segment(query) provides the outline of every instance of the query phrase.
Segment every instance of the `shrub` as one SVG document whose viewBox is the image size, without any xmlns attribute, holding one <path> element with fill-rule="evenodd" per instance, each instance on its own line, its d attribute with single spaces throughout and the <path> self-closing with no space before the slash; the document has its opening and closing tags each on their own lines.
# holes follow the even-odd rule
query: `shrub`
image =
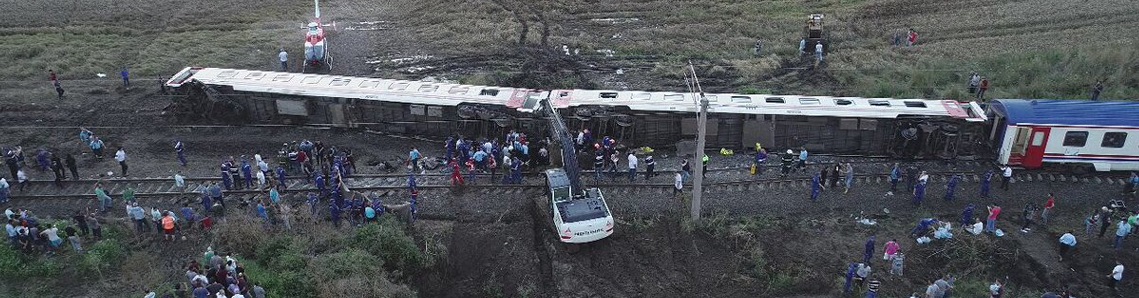
<svg viewBox="0 0 1139 298">
<path fill-rule="evenodd" d="M 29 256 L 11 248 L 10 246 L 4 245 L 0 250 L 0 278 L 18 278 L 41 277 L 50 277 L 58 275 L 62 269 L 62 265 L 56 259 L 48 258 L 40 258 Z"/>
<path fill-rule="evenodd" d="M 102 274 L 105 270 L 111 269 L 112 264 L 119 264 L 127 255 L 126 249 L 121 243 L 114 239 L 105 239 L 94 244 L 81 259 L 78 267 L 82 272 Z"/>
<path fill-rule="evenodd" d="M 259 246 L 267 241 L 268 237 L 261 222 L 253 219 L 251 216 L 245 216 L 236 214 L 227 217 L 224 223 L 217 225 L 218 243 L 217 247 L 226 254 L 255 257 Z"/>
<path fill-rule="evenodd" d="M 378 257 L 388 269 L 395 271 L 399 274 L 410 274 L 426 268 L 432 266 L 435 261 L 419 250 L 413 238 L 404 231 L 404 224 L 391 217 L 385 217 L 379 224 L 367 225 L 358 229 L 353 239 L 353 247 L 360 248 Z"/>
</svg>

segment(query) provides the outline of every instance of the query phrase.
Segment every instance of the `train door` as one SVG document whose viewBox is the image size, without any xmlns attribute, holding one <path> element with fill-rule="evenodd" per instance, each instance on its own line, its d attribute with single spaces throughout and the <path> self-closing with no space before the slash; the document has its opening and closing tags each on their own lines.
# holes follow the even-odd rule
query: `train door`
<svg viewBox="0 0 1139 298">
<path fill-rule="evenodd" d="M 1028 127 L 1016 127 L 1014 131 L 1015 135 L 1010 143 L 1005 144 L 1006 148 L 1011 148 L 1008 157 L 1008 165 L 1022 165 L 1027 151 L 1029 139 L 1032 128 Z"/>
<path fill-rule="evenodd" d="M 1043 159 L 1045 153 L 1046 141 L 1050 133 L 1050 127 L 1032 127 L 1031 134 L 1031 140 L 1028 145 L 1022 162 L 1022 166 L 1029 169 L 1041 168 Z"/>
</svg>

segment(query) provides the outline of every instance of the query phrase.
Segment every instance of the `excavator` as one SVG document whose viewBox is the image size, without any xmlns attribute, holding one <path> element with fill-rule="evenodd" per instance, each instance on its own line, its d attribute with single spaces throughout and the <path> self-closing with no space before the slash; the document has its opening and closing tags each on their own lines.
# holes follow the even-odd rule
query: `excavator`
<svg viewBox="0 0 1139 298">
<path fill-rule="evenodd" d="M 804 34 L 803 38 L 805 45 L 803 48 L 804 54 L 814 54 L 816 44 L 821 42 L 824 47 L 824 52 L 829 52 L 829 44 L 827 41 L 826 35 L 823 28 L 823 24 L 824 14 L 811 14 L 808 18 L 804 27 Z"/>
</svg>

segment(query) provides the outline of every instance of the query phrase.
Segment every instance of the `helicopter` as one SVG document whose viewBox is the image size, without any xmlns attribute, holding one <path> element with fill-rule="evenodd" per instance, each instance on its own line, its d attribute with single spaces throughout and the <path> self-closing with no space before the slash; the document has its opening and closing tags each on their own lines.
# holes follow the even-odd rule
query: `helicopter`
<svg viewBox="0 0 1139 298">
<path fill-rule="evenodd" d="M 319 0 L 314 0 L 315 13 L 312 21 L 307 24 L 307 31 L 305 36 L 304 51 L 304 62 L 302 68 L 302 72 L 315 71 L 331 71 L 333 63 L 332 57 L 328 50 L 328 45 L 324 29 L 325 25 L 321 23 L 321 17 L 319 5 Z M 335 21 L 331 26 L 335 29 Z"/>
</svg>

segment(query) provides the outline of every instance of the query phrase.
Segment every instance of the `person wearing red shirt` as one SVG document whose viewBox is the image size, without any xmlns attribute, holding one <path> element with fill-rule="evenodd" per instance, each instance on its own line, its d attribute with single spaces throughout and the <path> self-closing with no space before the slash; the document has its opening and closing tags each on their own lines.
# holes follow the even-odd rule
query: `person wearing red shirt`
<svg viewBox="0 0 1139 298">
<path fill-rule="evenodd" d="M 912 46 L 916 44 L 918 37 L 918 35 L 916 31 L 915 31 L 911 28 L 908 35 L 907 46 Z"/>
<path fill-rule="evenodd" d="M 994 232 L 996 229 L 996 222 L 1001 212 L 1001 206 L 992 205 L 988 207 L 989 215 L 987 219 L 986 228 L 986 232 Z"/>
<path fill-rule="evenodd" d="M 457 161 L 452 161 L 451 163 L 452 171 L 451 176 L 451 180 L 452 186 L 461 186 L 464 184 L 464 180 L 462 176 L 461 169 Z"/>
<path fill-rule="evenodd" d="M 1055 205 L 1055 201 L 1053 193 L 1049 193 L 1048 198 L 1041 213 L 1041 224 L 1047 225 L 1053 209 Z"/>
<path fill-rule="evenodd" d="M 977 94 L 977 98 L 980 100 L 984 100 L 984 96 L 987 91 L 989 88 L 989 80 L 986 78 L 982 78 L 979 90 Z"/>
</svg>

